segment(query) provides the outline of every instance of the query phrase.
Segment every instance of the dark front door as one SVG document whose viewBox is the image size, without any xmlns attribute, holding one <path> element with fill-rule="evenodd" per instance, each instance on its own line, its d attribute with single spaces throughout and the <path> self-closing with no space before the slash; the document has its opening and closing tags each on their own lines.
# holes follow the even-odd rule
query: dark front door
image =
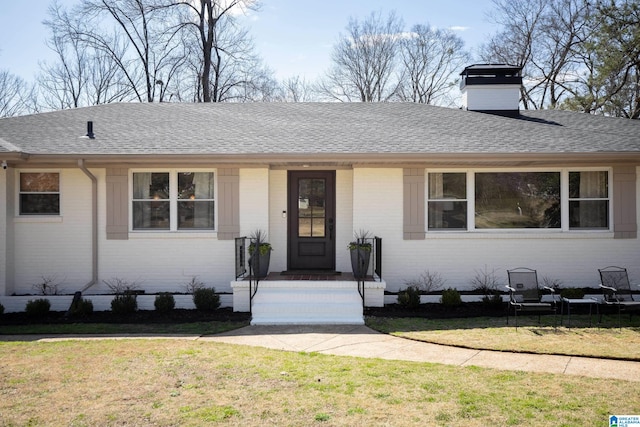
<svg viewBox="0 0 640 427">
<path fill-rule="evenodd" d="M 335 270 L 335 171 L 289 171 L 288 180 L 288 192 L 289 196 L 288 207 L 288 270 Z"/>
</svg>

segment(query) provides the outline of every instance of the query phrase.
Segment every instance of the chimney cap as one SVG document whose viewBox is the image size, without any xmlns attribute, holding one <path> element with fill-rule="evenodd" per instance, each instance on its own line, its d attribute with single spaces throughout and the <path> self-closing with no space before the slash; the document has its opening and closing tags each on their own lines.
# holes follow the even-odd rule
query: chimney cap
<svg viewBox="0 0 640 427">
<path fill-rule="evenodd" d="M 523 67 L 514 65 L 506 64 L 492 64 L 474 64 L 467 67 L 459 74 L 465 76 L 471 76 L 469 75 L 478 76 L 485 75 L 494 76 L 498 75 L 503 76 L 508 75 L 512 76 L 514 75 L 519 76 Z"/>
</svg>

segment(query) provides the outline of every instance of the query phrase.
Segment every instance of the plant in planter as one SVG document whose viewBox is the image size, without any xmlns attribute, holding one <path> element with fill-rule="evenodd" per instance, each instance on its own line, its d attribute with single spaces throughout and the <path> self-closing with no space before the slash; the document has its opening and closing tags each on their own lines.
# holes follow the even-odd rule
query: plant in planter
<svg viewBox="0 0 640 427">
<path fill-rule="evenodd" d="M 249 256 L 249 261 L 248 261 L 253 273 L 252 273 L 255 278 L 265 278 L 269 272 L 270 255 L 272 248 L 271 244 L 266 241 L 266 233 L 262 230 L 257 229 L 250 235 Z"/>
<path fill-rule="evenodd" d="M 366 277 L 369 266 L 372 249 L 372 245 L 370 241 L 371 236 L 369 231 L 361 229 L 357 232 L 354 235 L 355 240 L 349 243 L 348 247 L 351 257 L 352 271 L 355 278 L 360 279 Z"/>
</svg>

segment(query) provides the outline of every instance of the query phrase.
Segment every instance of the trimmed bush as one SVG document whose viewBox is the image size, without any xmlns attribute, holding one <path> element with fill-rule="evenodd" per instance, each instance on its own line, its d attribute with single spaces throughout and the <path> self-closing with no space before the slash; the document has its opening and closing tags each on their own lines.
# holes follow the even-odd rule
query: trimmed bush
<svg viewBox="0 0 640 427">
<path fill-rule="evenodd" d="M 560 293 L 561 297 L 571 299 L 580 299 L 584 298 L 585 293 L 583 289 L 579 288 L 565 288 L 560 291 Z"/>
<path fill-rule="evenodd" d="M 4 307 L 1 303 L 0 306 L 0 315 L 4 314 Z"/>
<path fill-rule="evenodd" d="M 462 302 L 460 294 L 457 290 L 452 288 L 448 288 L 442 292 L 441 300 L 440 301 L 443 305 L 451 307 L 455 307 L 460 306 Z"/>
<path fill-rule="evenodd" d="M 41 299 L 31 300 L 28 301 L 25 308 L 25 311 L 28 317 L 36 319 L 46 317 L 50 311 L 50 300 L 42 298 Z"/>
<path fill-rule="evenodd" d="M 202 288 L 200 289 L 196 289 L 193 294 L 193 300 L 194 304 L 198 310 L 202 310 L 209 311 L 216 310 L 220 305 L 220 297 L 215 292 L 215 288 Z"/>
<path fill-rule="evenodd" d="M 81 298 L 73 302 L 69 310 L 69 315 L 73 317 L 86 317 L 92 314 L 94 310 L 94 307 L 92 301 L 88 299 Z"/>
<path fill-rule="evenodd" d="M 491 295 L 487 295 L 483 296 L 482 301 L 483 304 L 490 309 L 497 310 L 502 308 L 504 303 L 501 295 L 497 293 L 495 293 Z"/>
<path fill-rule="evenodd" d="M 420 292 L 418 288 L 414 286 L 409 286 L 404 290 L 399 292 L 397 298 L 398 304 L 408 308 L 415 308 L 419 307 L 420 303 Z"/>
<path fill-rule="evenodd" d="M 164 292 L 166 293 L 161 293 L 157 295 L 154 301 L 155 310 L 161 313 L 168 313 L 175 308 L 175 299 L 172 293 Z"/>
<path fill-rule="evenodd" d="M 118 315 L 134 313 L 137 309 L 137 302 L 136 295 L 131 293 L 123 293 L 125 294 L 116 295 L 111 302 L 111 309 L 113 313 Z"/>
</svg>

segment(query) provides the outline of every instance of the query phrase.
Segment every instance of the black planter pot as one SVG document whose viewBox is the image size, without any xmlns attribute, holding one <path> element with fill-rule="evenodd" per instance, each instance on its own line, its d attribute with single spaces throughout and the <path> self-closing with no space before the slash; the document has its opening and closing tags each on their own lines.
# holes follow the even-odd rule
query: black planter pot
<svg viewBox="0 0 640 427">
<path fill-rule="evenodd" d="M 271 251 L 269 251 L 264 254 L 259 254 L 259 253 L 251 255 L 249 260 L 249 264 L 252 270 L 253 277 L 260 279 L 267 277 L 269 271 L 270 255 Z M 253 257 L 257 256 L 257 260 Z"/>
<path fill-rule="evenodd" d="M 368 247 L 365 249 L 357 247 L 350 250 L 352 270 L 353 274 L 356 279 L 360 279 L 365 278 L 368 270 L 370 261 L 371 253 L 371 249 Z"/>
</svg>

